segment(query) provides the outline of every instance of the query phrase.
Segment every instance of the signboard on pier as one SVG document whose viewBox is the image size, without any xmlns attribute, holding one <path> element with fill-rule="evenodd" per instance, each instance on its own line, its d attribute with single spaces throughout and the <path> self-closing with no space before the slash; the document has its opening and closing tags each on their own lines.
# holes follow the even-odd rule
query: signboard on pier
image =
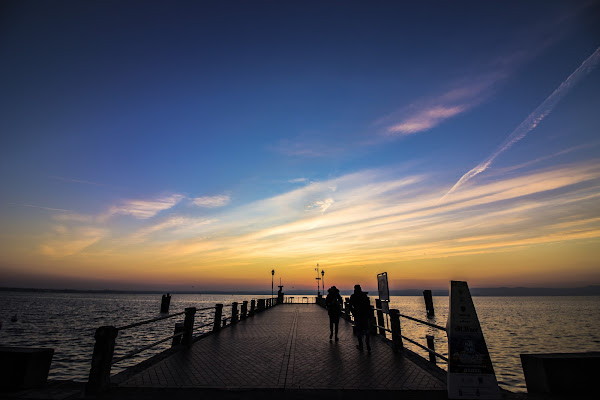
<svg viewBox="0 0 600 400">
<path fill-rule="evenodd" d="M 475 309 L 467 283 L 460 281 L 451 281 L 450 288 L 450 305 L 447 329 L 448 339 L 448 356 L 449 360 L 447 385 L 449 399 L 500 399 L 501 395 L 487 347 Z"/>
<path fill-rule="evenodd" d="M 381 300 L 381 304 L 383 312 L 389 314 L 389 290 L 388 283 L 387 272 L 384 272 L 377 275 L 379 300 Z"/>
</svg>

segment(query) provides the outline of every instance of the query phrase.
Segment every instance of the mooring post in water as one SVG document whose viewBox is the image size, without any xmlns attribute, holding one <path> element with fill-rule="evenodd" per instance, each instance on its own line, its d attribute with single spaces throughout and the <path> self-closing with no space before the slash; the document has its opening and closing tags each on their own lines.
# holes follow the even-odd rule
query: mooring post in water
<svg viewBox="0 0 600 400">
<path fill-rule="evenodd" d="M 181 343 L 186 346 L 190 347 L 192 343 L 192 338 L 196 308 L 194 307 L 185 308 L 184 330 Z"/>
<path fill-rule="evenodd" d="M 238 302 L 232 302 L 232 310 L 231 319 L 231 323 L 234 324 L 238 322 Z"/>
<path fill-rule="evenodd" d="M 115 340 L 118 334 L 118 328 L 111 326 L 103 326 L 96 329 L 95 336 L 95 342 L 91 368 L 88 381 L 85 388 L 86 394 L 97 394 L 109 389 L 110 383 L 110 373 L 115 344 Z"/>
<path fill-rule="evenodd" d="M 435 351 L 434 335 L 426 335 L 427 345 L 427 346 L 430 350 Z M 434 364 L 436 364 L 436 356 L 433 352 L 429 352 L 429 361 Z"/>
<path fill-rule="evenodd" d="M 169 311 L 170 304 L 171 298 L 171 296 L 168 292 L 166 295 L 162 295 L 161 304 L 161 313 L 168 313 Z"/>
<path fill-rule="evenodd" d="M 432 297 L 432 291 L 430 290 L 424 290 L 423 292 L 425 303 L 427 315 L 428 318 L 433 318 L 435 315 L 433 302 Z"/>
<path fill-rule="evenodd" d="M 376 302 L 377 314 L 377 324 L 379 327 L 379 334 L 384 337 L 386 336 L 386 332 L 384 326 L 385 326 L 385 322 L 383 314 L 381 299 L 376 299 L 375 302 Z"/>
<path fill-rule="evenodd" d="M 390 309 L 389 316 L 390 314 L 390 324 L 392 332 L 392 345 L 394 352 L 400 352 L 403 348 L 403 343 L 401 333 L 400 315 L 399 310 L 395 309 Z"/>
<path fill-rule="evenodd" d="M 251 306 L 249 315 L 250 317 L 254 316 L 255 313 L 256 301 L 257 300 L 253 299 L 251 301 Z"/>
<path fill-rule="evenodd" d="M 174 335 L 181 334 L 184 330 L 184 323 L 182 322 L 177 322 L 176 324 L 175 322 Z M 172 342 L 172 347 L 174 347 L 180 344 L 182 339 L 182 335 L 178 336 L 174 336 Z"/>
<path fill-rule="evenodd" d="M 241 308 L 241 320 L 245 320 L 247 317 L 247 315 L 248 301 L 243 301 Z"/>
<path fill-rule="evenodd" d="M 217 331 L 220 330 L 221 326 L 221 320 L 222 316 L 223 304 L 216 304 L 215 309 L 214 323 L 213 327 L 213 331 Z"/>
</svg>

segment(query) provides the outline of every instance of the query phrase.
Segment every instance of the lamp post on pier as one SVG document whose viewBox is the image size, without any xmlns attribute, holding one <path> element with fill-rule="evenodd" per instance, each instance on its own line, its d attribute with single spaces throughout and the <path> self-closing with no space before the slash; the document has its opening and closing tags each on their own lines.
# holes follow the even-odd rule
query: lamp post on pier
<svg viewBox="0 0 600 400">
<path fill-rule="evenodd" d="M 324 280 L 324 273 L 325 273 L 323 269 L 321 269 L 322 282 L 323 294 L 324 295 L 325 295 Z"/>
<path fill-rule="evenodd" d="M 272 274 L 272 294 L 271 299 L 273 299 L 273 282 L 274 274 L 275 272 L 273 268 L 271 272 Z"/>
<path fill-rule="evenodd" d="M 317 284 L 317 297 L 320 298 L 321 296 L 320 287 L 320 283 L 321 277 L 319 277 L 319 267 L 318 269 L 319 264 L 317 264 L 317 268 L 314 269 L 317 271 L 317 278 L 316 276 Z"/>
</svg>

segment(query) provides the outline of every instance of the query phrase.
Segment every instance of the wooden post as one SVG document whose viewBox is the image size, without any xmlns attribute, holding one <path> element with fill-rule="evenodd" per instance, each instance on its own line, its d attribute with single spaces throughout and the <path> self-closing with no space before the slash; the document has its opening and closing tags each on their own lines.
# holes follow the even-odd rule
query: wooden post
<svg viewBox="0 0 600 400">
<path fill-rule="evenodd" d="M 371 314 L 369 320 L 369 324 L 370 334 L 373 335 L 377 335 L 378 330 L 376 326 L 377 325 L 377 321 L 376 316 L 375 307 L 371 305 L 370 307 L 371 309 Z"/>
<path fill-rule="evenodd" d="M 170 305 L 171 297 L 169 293 L 165 294 L 167 295 L 162 295 L 161 304 L 161 313 L 168 313 Z"/>
<path fill-rule="evenodd" d="M 192 338 L 196 308 L 194 307 L 188 307 L 190 308 L 185 308 L 184 329 L 181 343 L 186 346 L 190 347 L 192 343 Z"/>
<path fill-rule="evenodd" d="M 432 291 L 430 290 L 424 290 L 423 292 L 425 303 L 427 315 L 428 318 L 433 318 L 435 315 L 432 297 Z"/>
<path fill-rule="evenodd" d="M 233 302 L 232 304 L 232 308 L 231 323 L 234 324 L 238 322 L 238 302 Z"/>
<path fill-rule="evenodd" d="M 96 329 L 95 336 L 95 342 L 91 368 L 88 381 L 85 388 L 86 394 L 97 394 L 109 389 L 110 385 L 110 373 L 116 338 L 118 334 L 118 329 L 112 326 L 103 326 Z"/>
<path fill-rule="evenodd" d="M 241 320 L 245 320 L 247 317 L 247 315 L 248 301 L 243 301 L 241 308 Z"/>
<path fill-rule="evenodd" d="M 427 345 L 427 347 L 431 350 L 435 350 L 434 337 L 433 335 L 426 335 Z M 431 363 L 436 364 L 436 355 L 433 353 L 429 352 L 429 359 Z"/>
<path fill-rule="evenodd" d="M 394 352 L 400 352 L 403 348 L 403 343 L 401 335 L 401 328 L 399 310 L 395 309 L 390 309 L 390 322 L 392 333 L 392 345 Z"/>
<path fill-rule="evenodd" d="M 256 303 L 255 299 L 252 299 L 251 302 L 251 307 L 249 315 L 250 317 L 254 316 L 255 312 Z"/>
<path fill-rule="evenodd" d="M 175 335 L 183 332 L 184 328 L 184 324 L 181 322 L 177 322 L 176 324 L 175 322 L 174 335 Z M 172 347 L 174 347 L 180 344 L 182 339 L 182 336 L 175 336 L 177 337 L 173 337 L 172 343 Z"/>
<path fill-rule="evenodd" d="M 386 335 L 386 331 L 383 327 L 385 326 L 385 322 L 383 313 L 382 308 L 382 304 L 380 299 L 376 299 L 375 302 L 376 302 L 377 314 L 377 325 L 380 326 L 379 330 L 379 334 L 383 336 L 385 339 Z"/>
<path fill-rule="evenodd" d="M 215 312 L 214 321 L 213 331 L 217 331 L 220 330 L 221 326 L 221 320 L 222 316 L 223 304 L 216 304 L 215 308 Z"/>
<path fill-rule="evenodd" d="M 265 300 L 264 298 L 262 299 L 258 299 L 258 312 L 261 312 L 265 310 Z"/>
</svg>

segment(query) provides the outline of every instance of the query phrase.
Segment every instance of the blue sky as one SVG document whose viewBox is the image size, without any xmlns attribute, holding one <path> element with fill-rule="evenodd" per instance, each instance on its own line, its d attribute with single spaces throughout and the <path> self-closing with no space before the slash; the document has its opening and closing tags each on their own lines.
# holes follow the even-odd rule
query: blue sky
<svg viewBox="0 0 600 400">
<path fill-rule="evenodd" d="M 0 270 L 14 285 L 40 284 L 44 278 L 80 280 L 89 286 L 102 277 L 112 284 L 130 282 L 132 278 L 104 268 L 106 264 L 141 263 L 148 249 L 164 245 L 162 260 L 210 282 L 214 277 L 197 262 L 205 257 L 211 266 L 233 264 L 252 282 L 263 264 L 278 263 L 299 283 L 318 260 L 347 275 L 359 278 L 366 263 L 371 274 L 385 268 L 403 276 L 404 261 L 417 260 L 410 247 L 443 248 L 438 241 L 462 237 L 494 238 L 481 253 L 494 258 L 499 245 L 506 253 L 544 242 L 593 248 L 599 231 L 598 214 L 600 72 L 596 67 L 600 42 L 599 1 L 465 2 L 119 2 L 22 2 L 3 3 L 0 19 L 1 89 L 0 233 L 4 247 Z M 422 197 L 459 201 L 443 197 L 463 176 L 497 151 L 521 123 L 588 59 L 589 67 L 576 76 L 577 83 L 560 91 L 560 99 L 522 139 L 501 151 L 488 168 L 471 179 L 465 190 L 500 185 L 492 193 L 508 193 L 518 178 L 530 184 L 572 177 L 570 181 L 502 197 L 487 204 L 470 204 L 453 215 L 480 217 L 536 199 L 537 219 L 480 232 L 468 225 L 434 240 L 429 232 L 412 241 L 401 235 L 410 225 L 398 225 L 390 232 L 373 230 L 371 239 L 382 233 L 390 240 L 355 256 L 356 262 L 336 257 L 361 242 L 360 223 L 346 214 L 339 216 L 337 233 L 310 236 L 319 222 L 310 213 L 317 210 L 324 222 L 333 213 L 359 206 L 361 201 L 401 206 Z M 219 238 L 236 238 L 243 232 L 261 238 L 263 255 L 216 246 L 226 253 L 209 253 Z M 306 233 L 305 248 L 265 239 L 264 231 Z M 589 249 L 572 284 L 600 279 L 589 260 L 599 253 Z M 509 279 L 509 272 L 496 280 L 472 273 L 481 283 L 536 284 L 534 278 Z M 577 235 L 564 228 L 534 228 L 555 218 L 562 223 L 585 225 Z M 353 237 L 343 248 L 321 246 L 332 235 Z M 539 271 L 554 251 L 529 248 L 538 256 Z M 200 247 L 183 260 L 179 249 L 191 243 Z M 290 245 L 290 257 L 268 250 Z M 392 186 L 377 195 L 363 197 L 378 186 Z M 364 212 L 386 216 L 381 204 Z M 304 228 L 288 229 L 308 219 L 312 222 Z M 158 271 L 146 285 L 164 278 Z M 229 287 L 243 286 L 245 282 L 232 280 Z M 379 259 L 374 248 L 390 254 Z M 459 276 L 455 269 L 441 277 Z M 417 272 L 405 273 L 418 282 Z M 183 285 L 184 277 L 169 284 Z M 425 227 L 427 215 L 416 225 Z M 571 206 L 557 205 L 560 198 Z M 451 250 L 439 257 L 453 257 Z"/>
</svg>

